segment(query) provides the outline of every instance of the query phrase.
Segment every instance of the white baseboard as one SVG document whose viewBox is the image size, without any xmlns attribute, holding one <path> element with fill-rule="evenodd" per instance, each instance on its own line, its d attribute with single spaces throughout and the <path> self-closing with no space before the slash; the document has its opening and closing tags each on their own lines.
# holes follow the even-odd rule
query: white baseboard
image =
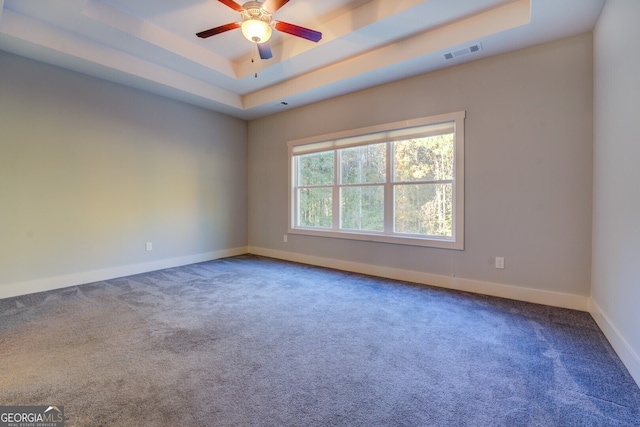
<svg viewBox="0 0 640 427">
<path fill-rule="evenodd" d="M 115 267 L 47 278 L 39 279 L 4 285 L 0 285 L 0 299 L 23 295 L 105 280 L 186 265 L 227 257 L 240 255 L 248 253 L 248 247 L 241 247 L 230 249 L 203 253 L 136 264 Z"/>
<path fill-rule="evenodd" d="M 417 283 L 499 297 L 540 304 L 583 311 L 589 311 L 589 297 L 542 290 L 455 277 L 446 276 L 382 266 L 341 260 L 255 247 L 249 247 L 249 253 L 269 257 L 352 272 Z"/>
<path fill-rule="evenodd" d="M 640 356 L 627 341 L 614 324 L 593 298 L 590 298 L 589 305 L 589 311 L 604 334 L 639 387 L 640 387 Z"/>
<path fill-rule="evenodd" d="M 382 266 L 300 254 L 256 247 L 241 247 L 143 263 L 77 273 L 10 284 L 0 285 L 0 299 L 23 295 L 105 280 L 201 262 L 248 253 L 296 262 L 399 280 L 476 293 L 541 304 L 590 312 L 589 297 L 582 296 L 475 280 L 433 274 Z"/>
<path fill-rule="evenodd" d="M 603 332 L 636 382 L 640 387 L 640 356 L 630 345 L 593 298 L 582 296 L 460 278 L 341 260 L 255 247 L 240 247 L 235 248 L 143 263 L 71 274 L 4 285 L 0 285 L 0 299 L 40 292 L 154 271 L 250 253 L 257 255 L 358 273 L 464 291 L 589 312 Z"/>
</svg>

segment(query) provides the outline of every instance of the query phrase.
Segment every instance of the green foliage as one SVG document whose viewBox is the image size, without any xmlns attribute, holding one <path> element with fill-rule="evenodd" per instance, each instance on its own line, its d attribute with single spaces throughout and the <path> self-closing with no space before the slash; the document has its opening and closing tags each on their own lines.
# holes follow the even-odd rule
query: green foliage
<svg viewBox="0 0 640 427">
<path fill-rule="evenodd" d="M 319 227 L 330 228 L 332 225 L 332 188 L 305 188 L 299 190 L 299 225 L 306 227 Z"/>
<path fill-rule="evenodd" d="M 367 231 L 384 231 L 384 187 L 380 185 L 371 186 L 371 185 L 364 186 L 360 184 L 369 184 L 384 183 L 386 179 L 386 143 L 380 143 L 343 149 L 339 150 L 341 172 L 340 183 L 353 186 L 342 187 L 340 193 L 340 206 L 341 210 L 340 229 Z"/>
<path fill-rule="evenodd" d="M 452 236 L 452 184 L 411 184 L 396 186 L 394 194 L 395 210 L 395 232 L 399 233 L 416 234 L 436 236 Z"/>
<path fill-rule="evenodd" d="M 389 143 L 380 143 L 298 156 L 298 187 L 305 187 L 299 190 L 299 225 L 307 227 L 331 227 L 333 222 L 333 185 L 337 178 L 340 185 L 340 229 L 384 232 L 384 185 L 386 178 L 387 149 L 391 149 L 393 176 L 394 232 L 399 233 L 452 237 L 453 205 L 454 148 L 453 133 Z M 334 170 L 335 155 L 339 155 L 339 177 Z"/>
<path fill-rule="evenodd" d="M 398 141 L 393 144 L 394 148 L 394 182 L 423 181 L 436 181 L 453 179 L 453 150 L 454 146 L 453 141 L 453 134 L 441 135 L 403 141 Z"/>
<path fill-rule="evenodd" d="M 384 187 L 380 185 L 375 186 L 362 186 L 346 187 L 341 189 L 341 228 L 349 230 L 374 231 L 384 232 Z"/>
<path fill-rule="evenodd" d="M 315 153 L 299 156 L 298 160 L 299 164 L 299 185 L 304 186 L 333 185 L 334 181 L 334 151 L 327 152 Z"/>
<path fill-rule="evenodd" d="M 350 148 L 340 149 L 341 176 L 340 183 L 347 184 L 384 183 L 386 179 L 386 143 L 368 145 Z"/>
<path fill-rule="evenodd" d="M 453 219 L 453 184 L 433 183 L 411 185 L 396 185 L 394 192 L 394 231 L 400 233 L 417 234 L 449 237 L 453 235 L 452 223 Z M 396 142 L 394 144 L 394 182 L 441 181 L 453 180 L 454 171 L 454 143 L 453 134 L 448 134 Z"/>
</svg>

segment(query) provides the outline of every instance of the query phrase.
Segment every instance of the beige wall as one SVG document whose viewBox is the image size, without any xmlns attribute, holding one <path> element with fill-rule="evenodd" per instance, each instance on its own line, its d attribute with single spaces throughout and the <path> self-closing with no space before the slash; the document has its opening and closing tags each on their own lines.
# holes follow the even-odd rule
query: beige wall
<svg viewBox="0 0 640 427">
<path fill-rule="evenodd" d="M 0 52 L 0 297 L 22 292 L 55 286 L 55 277 L 98 271 L 97 275 L 76 276 L 83 280 L 114 274 L 134 272 L 136 268 L 121 270 L 122 265 L 152 269 L 173 263 L 184 263 L 247 246 L 247 122 L 199 108 Z M 145 252 L 145 242 L 153 242 L 153 251 Z"/>
<path fill-rule="evenodd" d="M 429 280 L 453 287 L 585 309 L 590 291 L 592 178 L 592 37 L 590 33 L 404 80 L 249 122 L 249 245 L 254 252 L 303 261 L 334 260 L 337 266 L 371 266 L 370 271 L 399 269 L 422 273 Z M 446 250 L 295 235 L 288 236 L 288 244 L 282 241 L 287 229 L 287 141 L 310 136 L 466 109 L 466 239 L 464 251 Z M 505 270 L 494 269 L 494 256 L 505 256 Z M 580 296 L 568 305 L 554 300 L 565 295 Z"/>
<path fill-rule="evenodd" d="M 594 33 L 595 63 L 594 168 L 593 252 L 592 313 L 639 385 L 640 383 L 640 249 L 640 188 L 640 130 L 638 126 L 640 94 L 640 54 L 637 49 L 637 43 L 640 39 L 640 27 L 637 22 L 640 15 L 640 3 L 636 0 L 608 0 Z"/>
</svg>

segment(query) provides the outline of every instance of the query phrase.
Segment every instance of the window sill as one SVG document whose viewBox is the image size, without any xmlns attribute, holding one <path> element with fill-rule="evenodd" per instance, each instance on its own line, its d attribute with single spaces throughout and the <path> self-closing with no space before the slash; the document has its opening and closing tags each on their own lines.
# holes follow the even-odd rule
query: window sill
<svg viewBox="0 0 640 427">
<path fill-rule="evenodd" d="M 426 238 L 418 237 L 411 235 L 404 236 L 373 233 L 355 232 L 328 230 L 322 230 L 306 228 L 289 228 L 288 233 L 293 234 L 319 237 L 355 240 L 384 243 L 435 248 L 459 250 L 464 250 L 464 245 L 462 241 L 457 242 L 451 238 L 438 238 L 437 236 Z"/>
</svg>

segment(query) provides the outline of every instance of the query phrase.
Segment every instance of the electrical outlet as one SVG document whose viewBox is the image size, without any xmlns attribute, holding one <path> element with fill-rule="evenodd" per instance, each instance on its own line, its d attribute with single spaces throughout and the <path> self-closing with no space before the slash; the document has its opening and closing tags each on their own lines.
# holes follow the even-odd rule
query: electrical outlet
<svg viewBox="0 0 640 427">
<path fill-rule="evenodd" d="M 153 246 L 152 242 L 146 242 L 145 247 L 146 251 L 152 251 L 153 247 Z"/>
<path fill-rule="evenodd" d="M 504 257 L 496 257 L 495 260 L 495 268 L 498 269 L 504 269 L 505 267 L 505 261 Z"/>
<path fill-rule="evenodd" d="M 285 234 L 283 237 L 283 242 L 286 243 L 288 242 L 288 236 Z"/>
</svg>

